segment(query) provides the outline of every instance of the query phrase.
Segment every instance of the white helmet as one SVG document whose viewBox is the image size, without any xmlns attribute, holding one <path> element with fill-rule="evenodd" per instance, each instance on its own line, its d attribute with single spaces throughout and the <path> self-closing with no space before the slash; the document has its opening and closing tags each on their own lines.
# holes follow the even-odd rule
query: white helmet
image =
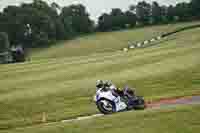
<svg viewBox="0 0 200 133">
<path fill-rule="evenodd" d="M 104 84 L 102 80 L 97 80 L 96 83 L 96 87 L 98 88 L 102 88 Z"/>
</svg>

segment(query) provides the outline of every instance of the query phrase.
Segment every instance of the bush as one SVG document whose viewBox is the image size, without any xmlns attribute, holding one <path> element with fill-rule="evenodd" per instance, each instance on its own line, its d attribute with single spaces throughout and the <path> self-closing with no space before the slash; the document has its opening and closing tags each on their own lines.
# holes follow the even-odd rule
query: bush
<svg viewBox="0 0 200 133">
<path fill-rule="evenodd" d="M 16 46 L 13 46 L 11 49 L 11 50 L 13 61 L 12 60 L 13 63 L 22 62 L 26 61 L 26 56 L 24 48 L 20 45 Z"/>
<path fill-rule="evenodd" d="M 8 63 L 12 61 L 12 58 L 10 54 L 9 47 L 10 47 L 7 33 L 3 32 L 0 32 L 0 64 L 3 63 Z"/>
<path fill-rule="evenodd" d="M 16 51 L 12 51 L 13 63 L 21 62 L 25 62 L 25 56 L 24 52 Z"/>
<path fill-rule="evenodd" d="M 9 51 L 9 46 L 10 48 L 9 43 L 8 37 L 7 33 L 3 32 L 0 32 L 0 53 L 7 52 Z"/>
</svg>

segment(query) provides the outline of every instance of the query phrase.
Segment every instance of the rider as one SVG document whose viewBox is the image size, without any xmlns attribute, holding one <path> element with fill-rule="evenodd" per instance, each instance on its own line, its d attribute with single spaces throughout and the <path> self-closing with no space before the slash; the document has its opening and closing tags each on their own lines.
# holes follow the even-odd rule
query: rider
<svg viewBox="0 0 200 133">
<path fill-rule="evenodd" d="M 96 86 L 97 90 L 103 88 L 104 84 L 105 83 L 101 80 L 97 80 L 96 82 Z"/>
<path fill-rule="evenodd" d="M 97 90 L 102 89 L 103 91 L 107 91 L 110 90 L 114 93 L 113 94 L 117 96 L 118 95 L 123 96 L 127 94 L 130 94 L 128 93 L 132 91 L 130 89 L 126 87 L 125 89 L 119 88 L 118 88 L 110 81 L 97 80 L 96 84 Z"/>
<path fill-rule="evenodd" d="M 128 87 L 127 86 L 123 89 L 115 87 L 115 85 L 110 81 L 97 80 L 96 84 L 97 90 L 97 91 L 101 92 L 99 91 L 106 91 L 104 92 L 111 90 L 113 95 L 117 97 L 119 96 L 123 98 L 124 98 L 124 99 L 127 103 L 129 106 L 130 107 L 132 108 L 134 102 L 132 101 L 134 100 L 136 95 L 135 94 L 135 89 L 131 89 Z M 96 97 L 95 98 L 96 100 Z"/>
</svg>

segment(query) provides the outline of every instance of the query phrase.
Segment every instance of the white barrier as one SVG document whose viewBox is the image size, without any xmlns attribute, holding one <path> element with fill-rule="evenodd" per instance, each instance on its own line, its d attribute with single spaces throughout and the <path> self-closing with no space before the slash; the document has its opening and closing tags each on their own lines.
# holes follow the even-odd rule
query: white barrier
<svg viewBox="0 0 200 133">
<path fill-rule="evenodd" d="M 148 39 L 147 41 L 144 41 L 144 44 L 148 44 L 149 43 Z"/>
<path fill-rule="evenodd" d="M 161 38 L 161 36 L 159 36 L 158 35 L 157 40 L 160 40 Z"/>
<path fill-rule="evenodd" d="M 150 40 L 146 40 L 143 42 L 138 43 L 136 44 L 129 42 L 127 43 L 129 44 L 128 48 L 124 48 L 123 50 L 124 52 L 128 52 L 129 49 L 134 49 L 138 47 L 138 48 L 141 47 L 143 46 L 141 45 L 146 45 L 150 43 L 155 41 L 163 39 L 162 38 L 162 36 L 158 36 L 154 38 L 153 38 Z"/>
<path fill-rule="evenodd" d="M 141 45 L 143 44 L 139 43 L 138 42 L 137 47 L 141 47 Z"/>
<path fill-rule="evenodd" d="M 136 46 L 132 45 L 128 47 L 131 49 L 134 49 L 135 47 Z"/>
<path fill-rule="evenodd" d="M 155 41 L 154 37 L 152 40 L 151 38 L 151 42 L 154 42 Z"/>
<path fill-rule="evenodd" d="M 124 52 L 128 52 L 128 48 L 124 48 L 123 50 Z"/>
</svg>

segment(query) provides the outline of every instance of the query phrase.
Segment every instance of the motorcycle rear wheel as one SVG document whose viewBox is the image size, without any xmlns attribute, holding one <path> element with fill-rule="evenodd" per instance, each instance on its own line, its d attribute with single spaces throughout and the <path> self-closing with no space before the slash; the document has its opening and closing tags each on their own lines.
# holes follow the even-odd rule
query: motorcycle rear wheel
<svg viewBox="0 0 200 133">
<path fill-rule="evenodd" d="M 138 97 L 137 102 L 136 100 L 136 104 L 134 108 L 134 109 L 139 110 L 144 110 L 145 108 L 145 99 L 144 101 L 143 97 Z"/>
</svg>

